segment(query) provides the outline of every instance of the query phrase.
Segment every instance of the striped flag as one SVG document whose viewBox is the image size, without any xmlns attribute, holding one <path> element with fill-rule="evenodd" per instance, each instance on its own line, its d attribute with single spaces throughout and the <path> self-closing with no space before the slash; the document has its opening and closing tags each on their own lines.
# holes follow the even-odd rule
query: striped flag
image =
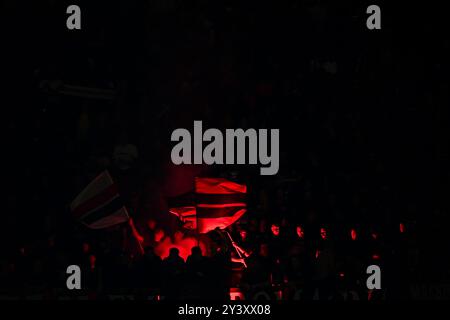
<svg viewBox="0 0 450 320">
<path fill-rule="evenodd" d="M 195 230 L 197 227 L 196 214 L 196 210 L 195 206 L 180 206 L 182 207 L 178 207 L 170 208 L 169 211 L 171 213 L 178 217 L 183 223 L 184 228 Z"/>
<path fill-rule="evenodd" d="M 71 204 L 70 208 L 74 217 L 90 228 L 95 229 L 105 228 L 129 221 L 129 216 L 120 196 L 118 190 L 117 186 L 112 179 L 108 171 L 104 171 L 91 182 L 75 199 Z"/>
<path fill-rule="evenodd" d="M 246 205 L 245 198 L 247 190 L 245 185 L 238 184 L 222 178 L 195 178 L 195 195 L 191 202 L 184 196 L 180 197 L 185 201 L 185 205 L 172 206 L 169 211 L 177 216 L 185 223 L 185 227 L 192 229 L 197 229 L 199 233 L 205 233 L 217 228 L 224 229 L 238 220 L 246 211 Z"/>
</svg>

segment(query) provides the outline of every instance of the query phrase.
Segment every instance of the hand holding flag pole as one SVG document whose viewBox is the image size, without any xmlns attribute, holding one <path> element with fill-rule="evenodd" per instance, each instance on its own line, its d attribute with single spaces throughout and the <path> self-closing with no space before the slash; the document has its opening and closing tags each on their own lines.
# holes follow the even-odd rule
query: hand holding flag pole
<svg viewBox="0 0 450 320">
<path fill-rule="evenodd" d="M 245 261 L 245 257 L 242 256 L 241 250 L 244 251 L 239 247 L 237 245 L 232 238 L 228 231 L 226 231 L 227 234 L 232 244 L 239 256 L 242 261 L 242 263 L 246 269 L 247 267 L 247 265 Z"/>
<path fill-rule="evenodd" d="M 223 230 L 234 223 L 244 215 L 246 211 L 246 197 L 247 189 L 246 185 L 233 182 L 223 178 L 195 177 L 194 197 L 186 197 L 187 194 L 180 195 L 177 199 L 173 197 L 169 212 L 177 216 L 184 224 L 192 229 L 197 231 L 197 240 L 199 244 L 199 235 L 204 234 L 217 229 Z M 229 233 L 227 232 L 228 236 L 237 252 L 243 265 L 247 267 L 244 258 L 249 255 L 233 241 Z M 222 231 L 221 236 L 225 237 Z"/>
<path fill-rule="evenodd" d="M 129 223 L 132 233 L 136 240 L 138 244 L 141 254 L 144 254 L 144 249 L 142 245 L 142 243 L 144 240 L 144 238 L 140 235 L 135 226 L 134 223 L 133 219 L 130 216 L 129 219 Z"/>
<path fill-rule="evenodd" d="M 133 235 L 137 241 L 141 253 L 144 254 L 144 250 L 142 246 L 143 238 L 136 229 L 134 223 L 120 197 L 118 188 L 107 170 L 101 173 L 85 188 L 81 192 L 71 203 L 70 208 L 73 216 L 89 228 L 94 229 L 102 229 L 117 225 L 126 222 L 130 225 Z"/>
</svg>

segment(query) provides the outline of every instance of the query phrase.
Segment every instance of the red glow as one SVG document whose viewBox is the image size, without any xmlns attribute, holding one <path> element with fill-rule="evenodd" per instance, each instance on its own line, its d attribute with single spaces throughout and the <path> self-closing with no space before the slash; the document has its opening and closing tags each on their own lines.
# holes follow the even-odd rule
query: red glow
<svg viewBox="0 0 450 320">
<path fill-rule="evenodd" d="M 238 220 L 246 211 L 246 209 L 241 209 L 237 211 L 236 211 L 233 216 L 229 217 L 206 218 L 200 217 L 197 216 L 197 232 L 200 233 L 206 233 L 217 228 L 222 229 L 224 229 Z"/>
<path fill-rule="evenodd" d="M 195 187 L 196 193 L 205 194 L 229 194 L 242 193 L 246 193 L 247 191 L 246 185 L 243 185 L 235 183 L 223 178 L 195 178 Z"/>
<path fill-rule="evenodd" d="M 327 231 L 326 229 L 322 227 L 321 229 L 320 227 L 320 235 L 323 240 L 327 240 Z"/>
<path fill-rule="evenodd" d="M 187 229 L 195 230 L 197 229 L 196 208 L 193 206 L 186 206 L 184 207 L 171 208 L 170 207 L 169 212 L 175 215 L 184 223 L 183 227 Z"/>
<path fill-rule="evenodd" d="M 318 250 L 316 250 L 315 256 L 316 260 L 319 256 L 320 254 L 320 251 Z"/>
<path fill-rule="evenodd" d="M 230 288 L 230 300 L 232 301 L 236 301 L 245 300 L 245 298 L 243 294 L 239 288 Z"/>
<path fill-rule="evenodd" d="M 161 229 L 157 229 L 154 235 L 154 241 L 158 243 L 162 241 L 165 236 L 165 234 L 163 230 Z"/>
<path fill-rule="evenodd" d="M 245 230 L 241 230 L 240 232 L 240 236 L 243 241 L 246 241 L 248 237 L 247 231 Z"/>
<path fill-rule="evenodd" d="M 163 259 L 167 258 L 169 256 L 169 252 L 171 248 L 178 248 L 180 257 L 186 261 L 187 257 L 191 254 L 192 247 L 199 245 L 201 249 L 204 254 L 206 253 L 206 248 L 205 244 L 201 241 L 198 243 L 197 239 L 193 237 L 186 237 L 180 232 L 175 233 L 173 241 L 170 237 L 166 237 L 161 240 L 155 247 L 155 253 Z"/>
<path fill-rule="evenodd" d="M 141 244 L 142 244 L 144 240 L 143 236 L 140 235 L 135 226 L 134 222 L 132 218 L 129 219 L 129 224 L 131 228 L 133 236 L 134 236 L 137 241 Z"/>
<path fill-rule="evenodd" d="M 357 238 L 357 233 L 355 229 L 351 229 L 350 235 L 351 233 L 351 238 L 354 242 Z"/>
<path fill-rule="evenodd" d="M 192 205 L 169 209 L 169 212 L 178 216 L 185 224 L 186 228 L 196 229 L 197 233 L 206 233 L 217 228 L 224 229 L 238 220 L 246 211 L 246 204 L 243 197 L 247 191 L 246 186 L 235 183 L 222 178 L 203 178 L 195 177 L 195 184 L 196 204 L 194 208 Z"/>
<path fill-rule="evenodd" d="M 155 230 L 156 226 L 156 221 L 152 219 L 150 219 L 147 221 L 147 225 L 150 230 Z"/>
<path fill-rule="evenodd" d="M 340 274 L 339 272 L 339 276 L 342 278 L 344 278 L 345 275 L 342 271 Z"/>
<path fill-rule="evenodd" d="M 400 233 L 404 233 L 405 231 L 405 225 L 402 223 L 400 223 L 399 226 Z"/>
<path fill-rule="evenodd" d="M 225 204 L 197 204 L 197 207 L 200 208 L 221 208 L 238 207 L 244 207 L 247 205 L 244 203 L 227 203 Z"/>
<path fill-rule="evenodd" d="M 272 224 L 271 229 L 272 234 L 277 237 L 278 236 L 280 235 L 280 229 L 279 225 L 275 224 Z"/>
<path fill-rule="evenodd" d="M 381 257 L 377 254 L 373 254 L 372 257 L 373 260 L 379 260 L 380 258 Z"/>
<path fill-rule="evenodd" d="M 303 239 L 304 237 L 304 231 L 302 227 L 302 225 L 301 227 L 300 225 L 296 227 L 296 233 L 299 238 Z"/>
<path fill-rule="evenodd" d="M 374 232 L 373 233 L 372 231 L 371 236 L 375 241 L 378 237 L 378 234 Z"/>
</svg>

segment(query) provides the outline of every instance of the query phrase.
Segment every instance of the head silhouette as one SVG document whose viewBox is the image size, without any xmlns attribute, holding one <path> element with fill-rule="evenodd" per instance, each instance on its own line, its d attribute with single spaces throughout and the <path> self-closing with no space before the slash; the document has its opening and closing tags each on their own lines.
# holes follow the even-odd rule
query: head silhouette
<svg viewBox="0 0 450 320">
<path fill-rule="evenodd" d="M 194 246 L 193 248 L 192 246 L 191 252 L 192 256 L 198 257 L 202 256 L 202 252 L 200 247 L 196 246 Z"/>
<path fill-rule="evenodd" d="M 179 249 L 175 248 L 171 248 L 169 252 L 169 257 L 178 257 L 179 255 Z"/>
</svg>

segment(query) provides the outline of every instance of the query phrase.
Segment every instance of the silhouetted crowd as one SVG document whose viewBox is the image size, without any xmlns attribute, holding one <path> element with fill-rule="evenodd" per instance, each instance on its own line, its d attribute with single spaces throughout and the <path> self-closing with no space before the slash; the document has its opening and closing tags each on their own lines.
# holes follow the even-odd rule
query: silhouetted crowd
<svg viewBox="0 0 450 320">
<path fill-rule="evenodd" d="M 339 232 L 331 227 L 318 225 L 310 221 L 292 223 L 286 219 L 279 222 L 255 219 L 248 217 L 225 230 L 215 230 L 197 237 L 197 245 L 180 247 L 184 237 L 192 237 L 188 231 L 167 235 L 150 219 L 149 226 L 154 228 L 153 237 L 142 240 L 143 251 L 138 250 L 138 241 L 125 231 L 120 239 L 121 245 L 110 240 L 112 236 L 127 228 L 123 226 L 108 235 L 74 242 L 72 246 L 59 244 L 55 238 L 50 238 L 47 243 L 22 246 L 2 268 L 1 276 L 3 293 L 7 292 L 10 296 L 25 297 L 34 294 L 40 294 L 42 298 L 57 298 L 68 294 L 66 287 L 66 268 L 73 264 L 81 267 L 82 291 L 71 295 L 85 294 L 91 299 L 106 299 L 110 294 L 132 295 L 134 299 L 173 299 L 230 300 L 230 291 L 237 290 L 240 299 L 257 299 L 346 300 L 350 299 L 371 300 L 409 298 L 410 281 L 418 262 L 418 254 L 414 250 L 414 236 L 404 223 L 399 224 L 397 230 L 390 231 L 353 226 Z M 383 290 L 367 290 L 366 281 L 369 275 L 365 272 L 369 265 L 377 265 L 382 269 Z M 168 246 L 167 251 L 155 250 L 168 241 L 174 245 Z M 179 250 L 189 250 L 188 256 L 183 258 Z M 174 236 L 179 239 L 170 241 Z"/>
</svg>

